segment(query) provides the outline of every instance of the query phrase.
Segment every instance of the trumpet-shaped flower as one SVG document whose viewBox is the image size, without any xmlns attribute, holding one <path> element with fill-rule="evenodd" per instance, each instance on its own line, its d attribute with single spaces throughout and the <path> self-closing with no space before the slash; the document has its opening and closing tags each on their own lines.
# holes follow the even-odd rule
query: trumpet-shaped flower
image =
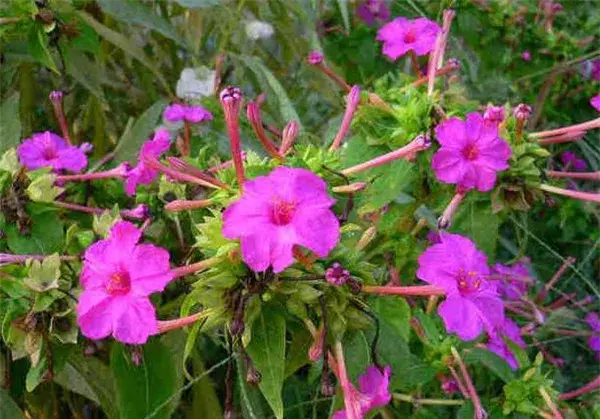
<svg viewBox="0 0 600 419">
<path fill-rule="evenodd" d="M 483 192 L 491 190 L 495 185 L 497 177 L 496 173 L 509 167 L 507 162 L 511 153 L 509 145 L 498 135 L 498 125 L 487 123 L 479 113 L 469 113 L 464 121 L 454 117 L 447 120 L 436 127 L 436 136 L 442 147 L 433 155 L 432 166 L 438 179 L 444 183 L 457 184 L 466 190 L 474 188 Z"/>
<path fill-rule="evenodd" d="M 76 173 L 84 169 L 87 165 L 87 158 L 84 152 L 90 143 L 84 143 L 84 150 L 74 146 L 69 145 L 63 138 L 47 130 L 46 132 L 34 134 L 18 146 L 17 151 L 20 161 L 28 170 L 35 170 L 44 167 L 51 167 L 54 172 L 65 170 Z"/>
<path fill-rule="evenodd" d="M 520 347 L 525 348 L 526 344 L 521 335 L 520 328 L 512 320 L 505 318 L 504 323 L 492 333 L 490 334 L 490 338 L 486 346 L 490 351 L 495 353 L 506 361 L 512 369 L 516 370 L 518 367 L 517 361 L 512 351 L 504 339 L 508 339 Z"/>
<path fill-rule="evenodd" d="M 391 400 L 391 395 L 389 391 L 390 378 L 391 374 L 391 367 L 387 366 L 381 371 L 377 366 L 368 366 L 365 373 L 358 378 L 359 390 L 351 386 L 350 390 L 352 393 L 351 398 L 357 405 L 355 411 L 359 412 L 363 415 L 373 409 L 387 405 Z M 345 409 L 335 412 L 331 419 L 345 419 L 348 417 Z"/>
<path fill-rule="evenodd" d="M 150 294 L 162 291 L 173 278 L 169 263 L 169 254 L 165 249 L 149 244 L 138 244 L 142 233 L 136 226 L 128 222 L 122 221 L 117 223 L 111 228 L 108 238 L 95 243 L 86 250 L 80 278 L 83 290 L 77 305 L 78 323 L 84 336 L 93 339 L 102 339 L 112 334 L 119 341 L 131 344 L 144 344 L 149 336 L 157 333 L 158 324 L 154 307 L 149 298 Z"/>
<path fill-rule="evenodd" d="M 438 313 L 442 318 L 448 331 L 456 333 L 462 340 L 471 340 L 477 338 L 484 329 L 489 331 L 504 321 L 504 306 L 496 290 L 496 285 L 488 279 L 490 273 L 485 254 L 477 249 L 473 242 L 466 238 L 456 234 L 440 233 L 440 243 L 429 247 L 418 259 L 419 267 L 416 274 L 421 280 L 444 289 L 446 293 L 446 300 L 438 307 Z"/>
<path fill-rule="evenodd" d="M 412 20 L 403 17 L 399 17 L 385 25 L 378 31 L 377 40 L 383 41 L 383 54 L 394 60 L 405 54 L 409 51 L 413 51 L 416 55 L 425 55 L 433 50 L 437 36 L 441 29 L 435 22 L 425 18 L 419 18 Z"/>
<path fill-rule="evenodd" d="M 138 158 L 138 164 L 127 174 L 127 178 L 125 182 L 125 190 L 127 194 L 131 196 L 135 194 L 136 188 L 138 184 L 142 184 L 147 185 L 152 183 L 158 176 L 158 170 L 147 166 L 144 160 L 146 157 L 158 158 L 170 148 L 170 134 L 166 129 L 160 128 L 155 133 L 152 140 L 148 141 L 142 145 Z"/>
<path fill-rule="evenodd" d="M 231 239 L 240 239 L 243 260 L 253 271 L 265 271 L 270 265 L 277 274 L 294 263 L 293 246 L 298 245 L 311 249 L 318 257 L 325 257 L 337 244 L 340 234 L 338 220 L 330 208 L 335 202 L 327 193 L 327 184 L 314 173 L 304 169 L 279 167 L 266 176 L 261 176 L 244 184 L 244 191 L 240 199 L 229 206 L 223 214 L 224 223 L 223 232 L 224 236 Z"/>
</svg>

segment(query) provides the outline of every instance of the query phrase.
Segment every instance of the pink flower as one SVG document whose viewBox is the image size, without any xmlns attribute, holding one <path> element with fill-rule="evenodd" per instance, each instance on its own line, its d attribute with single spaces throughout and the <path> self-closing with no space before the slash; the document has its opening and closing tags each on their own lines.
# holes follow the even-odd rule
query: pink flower
<svg viewBox="0 0 600 419">
<path fill-rule="evenodd" d="M 445 183 L 456 184 L 465 189 L 477 188 L 481 192 L 489 191 L 494 187 L 497 177 L 496 172 L 504 170 L 509 167 L 507 162 L 511 153 L 510 147 L 499 135 L 497 125 L 487 123 L 479 113 L 471 113 L 466 116 L 466 121 L 453 117 L 438 125 L 435 130 L 437 138 L 442 147 L 433 155 L 432 166 L 438 179 Z"/>
<path fill-rule="evenodd" d="M 387 405 L 391 400 L 391 395 L 389 391 L 389 387 L 391 372 L 391 367 L 387 366 L 381 371 L 377 366 L 368 366 L 365 374 L 360 376 L 358 380 L 359 386 L 359 390 L 351 387 L 353 393 L 352 398 L 359 406 L 358 410 L 364 415 L 371 410 L 380 407 Z M 346 409 L 335 412 L 331 419 L 347 419 Z"/>
<path fill-rule="evenodd" d="M 357 16 L 368 26 L 372 26 L 379 21 L 380 22 L 387 21 L 390 15 L 389 6 L 385 0 L 364 0 L 358 7 Z"/>
<path fill-rule="evenodd" d="M 532 111 L 532 107 L 529 105 L 521 103 L 514 107 L 513 111 L 513 115 L 516 119 L 520 121 L 524 121 L 528 119 L 531 115 Z"/>
<path fill-rule="evenodd" d="M 158 170 L 147 166 L 144 159 L 148 157 L 155 158 L 159 157 L 170 148 L 170 134 L 165 128 L 159 128 L 154 134 L 153 139 L 144 143 L 141 148 L 138 158 L 138 165 L 128 173 L 125 183 L 125 190 L 128 196 L 134 195 L 138 184 L 142 184 L 147 185 L 152 183 L 158 176 Z"/>
<path fill-rule="evenodd" d="M 595 80 L 600 80 L 600 59 L 597 59 L 592 62 L 591 78 Z"/>
<path fill-rule="evenodd" d="M 446 300 L 438 307 L 438 313 L 444 321 L 448 332 L 455 332 L 462 340 L 471 340 L 477 338 L 483 329 L 492 330 L 496 325 L 501 324 L 504 318 L 504 309 L 503 304 L 496 290 L 496 285 L 487 279 L 490 273 L 485 254 L 477 249 L 473 242 L 466 238 L 459 235 L 441 232 L 440 237 L 441 242 L 432 246 L 425 250 L 418 259 L 419 267 L 415 276 L 428 283 L 443 288 L 446 293 Z"/>
<path fill-rule="evenodd" d="M 487 107 L 484 113 L 483 118 L 485 121 L 496 124 L 499 124 L 503 122 L 505 118 L 505 108 L 502 106 L 494 106 L 492 105 Z"/>
<path fill-rule="evenodd" d="M 490 339 L 486 345 L 487 349 L 504 359 L 512 369 L 516 370 L 518 367 L 517 361 L 512 351 L 505 341 L 505 339 L 509 339 L 520 347 L 525 348 L 526 344 L 521 335 L 520 328 L 512 320 L 505 318 L 503 324 L 492 333 L 490 335 Z"/>
<path fill-rule="evenodd" d="M 418 55 L 425 55 L 432 51 L 438 34 L 441 29 L 435 22 L 425 18 L 419 18 L 412 20 L 407 19 L 403 17 L 398 17 L 381 28 L 378 33 L 377 40 L 384 42 L 383 49 L 383 54 L 394 60 L 412 50 Z"/>
<path fill-rule="evenodd" d="M 326 270 L 325 275 L 326 280 L 330 283 L 334 285 L 341 285 L 346 283 L 350 276 L 350 272 L 342 267 L 339 263 L 335 262 L 331 267 Z"/>
<path fill-rule="evenodd" d="M 35 170 L 44 167 L 51 167 L 54 172 L 58 172 L 64 170 L 77 173 L 84 169 L 87 165 L 87 158 L 82 150 L 77 147 L 69 145 L 64 139 L 49 131 L 33 134 L 32 137 L 25 140 L 18 146 L 17 151 L 21 163 L 29 170 Z"/>
<path fill-rule="evenodd" d="M 599 113 L 600 111 L 600 94 L 597 95 L 591 98 L 590 103 Z"/>
<path fill-rule="evenodd" d="M 169 122 L 173 123 L 177 122 L 186 121 L 192 123 L 199 123 L 213 118 L 212 113 L 200 106 L 193 106 L 178 104 L 177 103 L 171 105 L 166 108 L 163 114 L 163 118 Z"/>
<path fill-rule="evenodd" d="M 522 52 L 521 57 L 524 61 L 530 61 L 532 57 L 531 54 L 528 50 L 526 50 Z"/>
<path fill-rule="evenodd" d="M 592 335 L 589 337 L 588 342 L 589 347 L 594 351 L 598 352 L 600 355 L 600 316 L 596 312 L 591 312 L 586 315 L 585 320 L 588 325 L 592 331 Z"/>
<path fill-rule="evenodd" d="M 533 281 L 528 269 L 528 264 L 524 261 L 520 261 L 510 266 L 508 266 L 498 263 L 493 266 L 494 278 L 499 280 L 497 286 L 500 295 L 509 300 L 519 300 L 526 295 L 529 285 L 531 285 Z"/>
<path fill-rule="evenodd" d="M 325 257 L 335 246 L 340 238 L 339 221 L 330 209 L 335 201 L 326 193 L 327 185 L 323 180 L 308 170 L 295 168 L 278 167 L 269 174 L 244 183 L 244 191 L 240 199 L 229 206 L 223 214 L 224 225 L 223 232 L 224 236 L 231 239 L 241 239 L 241 248 L 243 260 L 255 272 L 265 271 L 271 264 L 275 273 L 282 271 L 294 263 L 293 246 L 298 245 L 308 248 L 320 257 Z"/>
<path fill-rule="evenodd" d="M 451 395 L 459 392 L 460 388 L 457 381 L 454 378 L 442 375 L 440 377 L 439 375 L 440 382 L 440 386 L 443 392 L 447 395 Z"/>
<path fill-rule="evenodd" d="M 321 64 L 324 58 L 324 55 L 319 51 L 315 50 L 310 52 L 307 58 L 308 63 L 312 65 L 314 65 Z"/>
<path fill-rule="evenodd" d="M 80 278 L 83 290 L 76 308 L 79 325 L 84 336 L 93 339 L 102 339 L 112 334 L 119 341 L 131 344 L 144 344 L 149 336 L 157 333 L 158 324 L 155 311 L 149 298 L 150 294 L 162 291 L 173 277 L 169 264 L 169 253 L 165 250 L 150 244 L 137 244 L 143 232 L 129 222 L 122 221 L 115 224 L 111 229 L 108 238 L 97 242 L 86 250 Z"/>
</svg>

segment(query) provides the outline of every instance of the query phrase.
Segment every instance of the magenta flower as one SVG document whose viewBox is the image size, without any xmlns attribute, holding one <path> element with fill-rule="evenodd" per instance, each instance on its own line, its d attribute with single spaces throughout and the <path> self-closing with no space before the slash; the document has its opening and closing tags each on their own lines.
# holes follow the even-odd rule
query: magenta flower
<svg viewBox="0 0 600 419">
<path fill-rule="evenodd" d="M 407 19 L 403 17 L 399 17 L 385 25 L 378 31 L 377 40 L 383 42 L 383 54 L 394 60 L 411 50 L 419 56 L 427 54 L 433 50 L 437 36 L 441 29 L 435 22 L 425 18 L 419 18 L 412 20 Z"/>
<path fill-rule="evenodd" d="M 492 105 L 487 107 L 483 115 L 484 120 L 490 123 L 499 124 L 503 122 L 505 118 L 505 108 L 502 106 L 494 106 Z"/>
<path fill-rule="evenodd" d="M 521 103 L 522 104 L 519 104 L 513 108 L 513 115 L 516 119 L 520 121 L 524 121 L 528 119 L 531 115 L 532 111 L 532 107 L 529 105 Z"/>
<path fill-rule="evenodd" d="M 79 325 L 84 336 L 93 339 L 102 339 L 112 334 L 119 341 L 131 344 L 144 344 L 150 336 L 157 333 L 158 324 L 155 311 L 149 298 L 150 294 L 162 291 L 173 278 L 169 263 L 169 253 L 165 250 L 150 244 L 137 244 L 143 232 L 129 222 L 120 221 L 111 228 L 108 238 L 95 243 L 86 250 L 80 278 L 83 290 L 76 308 Z"/>
<path fill-rule="evenodd" d="M 61 137 L 47 130 L 46 132 L 34 134 L 17 147 L 17 151 L 20 161 L 28 170 L 35 170 L 44 167 L 51 167 L 54 172 L 65 170 L 72 172 L 77 173 L 84 169 L 87 165 L 87 158 L 84 152 L 80 148 L 70 145 Z M 89 143 L 84 143 L 85 149 Z"/>
<path fill-rule="evenodd" d="M 457 381 L 452 377 L 444 376 L 445 375 L 441 375 L 438 377 L 440 381 L 440 386 L 443 392 L 447 395 L 451 395 L 459 392 L 460 388 Z"/>
<path fill-rule="evenodd" d="M 496 290 L 496 285 L 488 279 L 490 273 L 485 254 L 477 249 L 473 242 L 466 238 L 459 235 L 441 232 L 440 237 L 441 242 L 430 247 L 423 252 L 418 259 L 419 266 L 416 276 L 429 284 L 443 288 L 446 293 L 446 300 L 438 307 L 438 313 L 442 318 L 448 331 L 456 333 L 462 340 L 471 340 L 477 338 L 483 329 L 490 331 L 497 325 L 501 324 L 504 318 L 504 306 Z"/>
<path fill-rule="evenodd" d="M 389 387 L 391 372 L 391 367 L 387 366 L 381 371 L 377 366 L 368 366 L 365 374 L 360 376 L 358 380 L 359 390 L 353 387 L 350 388 L 353 393 L 351 397 L 359 406 L 356 410 L 361 412 L 364 415 L 371 410 L 380 407 L 387 405 L 391 400 L 391 395 L 389 391 Z M 343 409 L 333 414 L 332 419 L 347 419 L 346 409 Z"/>
<path fill-rule="evenodd" d="M 568 151 L 566 151 L 561 154 L 560 158 L 563 165 L 566 169 L 572 168 L 578 171 L 582 171 L 587 169 L 587 165 L 586 161 L 577 157 L 575 153 Z"/>
<path fill-rule="evenodd" d="M 307 58 L 307 60 L 309 64 L 314 65 L 320 64 L 323 62 L 324 56 L 320 51 L 315 50 L 310 52 Z"/>
<path fill-rule="evenodd" d="M 590 103 L 599 113 L 600 111 L 600 94 L 597 95 L 591 98 Z"/>
<path fill-rule="evenodd" d="M 342 267 L 339 263 L 335 262 L 331 267 L 326 270 L 325 275 L 326 280 L 330 283 L 334 285 L 341 285 L 345 284 L 348 280 L 350 276 L 350 272 Z"/>
<path fill-rule="evenodd" d="M 212 113 L 200 106 L 191 106 L 176 103 L 168 106 L 163 113 L 163 118 L 167 121 L 173 123 L 184 121 L 191 123 L 199 123 L 213 118 Z"/>
<path fill-rule="evenodd" d="M 498 280 L 497 287 L 499 294 L 504 298 L 508 300 L 519 300 L 526 295 L 528 288 L 533 282 L 533 281 L 528 268 L 528 263 L 525 261 L 519 261 L 511 266 L 508 266 L 498 263 L 493 266 L 493 278 Z"/>
<path fill-rule="evenodd" d="M 517 361 L 513 353 L 504 339 L 509 339 L 520 347 L 525 348 L 526 344 L 521 335 L 520 328 L 512 320 L 505 318 L 504 323 L 498 328 L 494 332 L 490 333 L 490 338 L 486 345 L 487 349 L 504 359 L 512 369 L 516 370 L 518 367 Z"/>
<path fill-rule="evenodd" d="M 509 167 L 507 162 L 511 153 L 510 147 L 499 135 L 497 125 L 486 123 L 483 117 L 478 113 L 469 113 L 464 121 L 453 117 L 438 125 L 435 130 L 437 138 L 442 147 L 434 154 L 432 161 L 432 166 L 438 179 L 444 183 L 457 184 L 466 190 L 474 188 L 482 192 L 489 191 L 494 187 L 497 177 L 496 172 L 504 170 Z"/>
<path fill-rule="evenodd" d="M 357 12 L 358 17 L 368 26 L 373 26 L 375 23 L 387 21 L 390 16 L 389 6 L 385 0 L 366 0 L 359 4 Z"/>
<path fill-rule="evenodd" d="M 588 325 L 592 331 L 592 335 L 589 337 L 588 342 L 589 347 L 594 351 L 597 352 L 597 356 L 600 357 L 600 316 L 596 312 L 591 312 L 586 315 L 585 320 Z"/>
<path fill-rule="evenodd" d="M 522 52 L 521 57 L 524 61 L 531 61 L 532 55 L 531 57 L 531 53 L 527 50 L 526 50 Z"/>
<path fill-rule="evenodd" d="M 170 148 L 170 134 L 165 128 L 160 128 L 154 132 L 153 139 L 144 143 L 141 148 L 138 157 L 138 164 L 127 175 L 125 183 L 125 190 L 128 196 L 134 195 L 138 184 L 149 185 L 157 178 L 159 171 L 156 169 L 148 167 L 144 160 L 147 158 L 158 158 Z"/>
<path fill-rule="evenodd" d="M 595 80 L 600 80 L 600 59 L 597 59 L 592 62 L 591 78 Z"/>
<path fill-rule="evenodd" d="M 326 257 L 339 241 L 340 233 L 338 220 L 330 208 L 336 202 L 327 193 L 327 185 L 323 180 L 308 170 L 295 168 L 278 167 L 269 174 L 244 183 L 244 191 L 240 199 L 229 206 L 223 214 L 224 225 L 223 232 L 224 236 L 230 239 L 241 239 L 241 248 L 243 260 L 255 272 L 265 271 L 270 265 L 277 274 L 294 263 L 293 246 L 298 245 L 311 249 L 318 257 Z"/>
</svg>

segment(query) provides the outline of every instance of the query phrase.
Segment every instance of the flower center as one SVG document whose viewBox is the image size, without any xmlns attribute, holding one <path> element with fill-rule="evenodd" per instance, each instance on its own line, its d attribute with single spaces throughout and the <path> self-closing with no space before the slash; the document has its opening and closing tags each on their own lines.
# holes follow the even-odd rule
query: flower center
<svg viewBox="0 0 600 419">
<path fill-rule="evenodd" d="M 462 153 L 464 157 L 468 160 L 474 160 L 478 157 L 479 153 L 478 147 L 472 144 L 469 144 L 463 148 Z"/>
<path fill-rule="evenodd" d="M 410 30 L 406 33 L 405 34 L 403 39 L 404 43 L 413 43 L 416 41 L 416 37 L 415 33 L 411 30 Z"/>
<path fill-rule="evenodd" d="M 131 279 L 129 273 L 125 271 L 121 271 L 115 273 L 111 275 L 109 281 L 105 287 L 107 293 L 111 295 L 121 295 L 125 294 L 129 292 L 131 287 Z"/>
<path fill-rule="evenodd" d="M 56 158 L 57 157 L 56 152 L 56 150 L 52 147 L 46 147 L 43 152 L 42 155 L 45 160 L 52 160 Z"/>
<path fill-rule="evenodd" d="M 458 273 L 456 277 L 459 292 L 463 295 L 475 292 L 480 290 L 481 285 L 481 280 L 477 272 L 473 271 L 466 272 L 465 270 L 461 268 Z"/>
<path fill-rule="evenodd" d="M 289 224 L 293 217 L 295 212 L 296 206 L 295 202 L 288 202 L 281 200 L 277 199 L 274 203 L 272 207 L 271 219 L 274 224 L 279 225 L 285 225 Z"/>
</svg>

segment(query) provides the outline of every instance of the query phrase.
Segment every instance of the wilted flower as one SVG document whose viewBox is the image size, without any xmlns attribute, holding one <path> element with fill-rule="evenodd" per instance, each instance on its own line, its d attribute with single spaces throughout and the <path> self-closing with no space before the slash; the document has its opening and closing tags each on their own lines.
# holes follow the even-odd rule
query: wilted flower
<svg viewBox="0 0 600 419">
<path fill-rule="evenodd" d="M 456 393 L 459 392 L 460 388 L 457 381 L 452 377 L 442 375 L 438 377 L 440 381 L 440 386 L 443 392 L 447 395 L 451 395 Z"/>
<path fill-rule="evenodd" d="M 425 18 L 419 18 L 412 20 L 407 19 L 403 17 L 398 17 L 381 28 L 378 33 L 377 40 L 384 42 L 383 49 L 383 54 L 394 60 L 412 50 L 418 55 L 425 55 L 433 50 L 437 36 L 441 29 L 435 22 Z"/>
<path fill-rule="evenodd" d="M 597 59 L 592 62 L 591 76 L 592 79 L 596 80 L 600 80 L 600 59 Z"/>
<path fill-rule="evenodd" d="M 366 25 L 371 26 L 378 22 L 383 22 L 388 20 L 390 16 L 389 6 L 385 0 L 365 0 L 359 4 L 357 14 L 359 17 Z"/>
<path fill-rule="evenodd" d="M 77 305 L 78 323 L 84 336 L 93 339 L 102 339 L 112 334 L 119 341 L 131 344 L 144 344 L 149 336 L 157 333 L 158 324 L 155 311 L 149 298 L 150 294 L 162 291 L 173 278 L 169 263 L 169 254 L 165 249 L 149 244 L 137 244 L 141 237 L 142 232 L 130 222 L 120 221 L 111 228 L 108 238 L 95 243 L 86 250 L 80 278 L 83 290 Z"/>
<path fill-rule="evenodd" d="M 149 185 L 158 177 L 158 170 L 147 166 L 144 160 L 149 157 L 154 158 L 158 158 L 170 148 L 170 134 L 165 128 L 159 128 L 155 133 L 152 140 L 145 142 L 142 146 L 138 158 L 138 163 L 136 167 L 129 171 L 125 184 L 125 190 L 128 195 L 134 195 L 138 184 Z"/>
<path fill-rule="evenodd" d="M 486 108 L 483 117 L 483 119 L 488 122 L 496 124 L 499 124 L 503 122 L 505 118 L 505 108 L 502 106 L 495 106 L 491 105 Z"/>
<path fill-rule="evenodd" d="M 186 68 L 182 70 L 181 74 L 176 86 L 176 93 L 179 98 L 186 99 L 196 99 L 211 95 L 214 90 L 216 72 L 205 67 L 201 67 L 199 68 Z"/>
<path fill-rule="evenodd" d="M 596 312 L 591 312 L 586 315 L 585 320 L 588 325 L 592 331 L 592 335 L 589 337 L 588 342 L 589 347 L 594 351 L 597 352 L 597 357 L 600 357 L 600 316 Z"/>
<path fill-rule="evenodd" d="M 326 270 L 325 275 L 326 280 L 330 283 L 334 285 L 341 285 L 347 282 L 350 276 L 350 272 L 342 267 L 339 263 L 335 262 L 331 267 Z"/>
<path fill-rule="evenodd" d="M 274 32 L 273 26 L 266 22 L 261 21 L 257 20 L 251 20 L 246 22 L 245 27 L 245 31 L 247 36 L 252 40 L 256 40 L 261 39 L 268 38 L 272 36 Z"/>
<path fill-rule="evenodd" d="M 444 183 L 457 184 L 466 190 L 475 188 L 483 192 L 491 190 L 494 186 L 496 181 L 496 172 L 504 170 L 509 167 L 507 162 L 511 153 L 510 147 L 499 135 L 497 125 L 486 123 L 483 117 L 478 113 L 471 113 L 466 116 L 466 121 L 453 117 L 438 125 L 435 130 L 437 138 L 442 147 L 433 155 L 432 166 L 438 179 Z"/>
<path fill-rule="evenodd" d="M 533 281 L 529 272 L 527 260 L 521 260 L 511 266 L 508 266 L 498 263 L 493 266 L 493 278 L 498 280 L 497 288 L 500 295 L 509 300 L 519 300 L 526 295 L 528 288 Z"/>
<path fill-rule="evenodd" d="M 486 345 L 487 348 L 505 360 L 511 368 L 516 370 L 518 368 L 518 364 L 516 358 L 504 339 L 509 339 L 521 348 L 525 348 L 526 344 L 521 335 L 520 328 L 511 320 L 505 317 L 504 323 L 490 334 L 490 338 Z"/>
<path fill-rule="evenodd" d="M 387 366 L 381 371 L 377 366 L 368 366 L 365 373 L 358 378 L 359 390 L 351 386 L 350 390 L 353 394 L 350 395 L 351 400 L 358 405 L 355 410 L 360 412 L 364 415 L 371 410 L 386 405 L 390 402 L 392 397 L 389 391 L 389 387 L 391 372 L 391 367 Z M 335 412 L 331 419 L 347 419 L 346 409 Z"/>
<path fill-rule="evenodd" d="M 229 206 L 223 214 L 224 225 L 223 230 L 224 236 L 231 239 L 241 239 L 241 249 L 243 260 L 253 271 L 265 271 L 270 265 L 277 274 L 294 263 L 293 246 L 298 245 L 311 249 L 318 257 L 325 257 L 337 244 L 340 234 L 338 220 L 330 208 L 335 202 L 327 193 L 327 185 L 323 180 L 308 170 L 295 168 L 279 167 L 266 176 L 261 176 L 244 184 L 244 191 L 240 199 Z"/>
<path fill-rule="evenodd" d="M 29 170 L 35 170 L 44 167 L 51 167 L 54 172 L 58 172 L 64 170 L 77 173 L 84 169 L 87 165 L 87 158 L 84 152 L 78 147 L 69 145 L 63 138 L 47 130 L 46 132 L 33 134 L 31 137 L 25 140 L 18 146 L 17 151 L 20 162 Z M 83 145 L 87 147 L 88 142 Z"/>
<path fill-rule="evenodd" d="M 524 61 L 530 61 L 532 57 L 531 54 L 528 50 L 526 50 L 522 52 L 521 57 Z"/>
<path fill-rule="evenodd" d="M 518 120 L 523 121 L 527 120 L 531 116 L 532 110 L 531 106 L 524 104 L 521 103 L 516 106 L 513 110 L 513 116 Z"/>
<path fill-rule="evenodd" d="M 441 242 L 432 246 L 425 250 L 418 259 L 419 267 L 416 274 L 418 278 L 435 286 L 443 288 L 446 293 L 446 300 L 438 307 L 438 313 L 444 321 L 448 332 L 455 332 L 462 340 L 471 340 L 477 338 L 484 329 L 490 331 L 504 320 L 504 309 L 503 304 L 496 290 L 496 285 L 487 279 L 490 273 L 485 254 L 477 249 L 473 242 L 466 238 L 459 235 L 441 232 L 440 237 Z"/>
<path fill-rule="evenodd" d="M 323 59 L 324 59 L 324 55 L 319 51 L 314 50 L 310 52 L 307 58 L 308 63 L 312 65 L 316 65 L 322 63 Z"/>
<path fill-rule="evenodd" d="M 566 151 L 561 154 L 560 158 L 562 163 L 565 168 L 572 168 L 576 170 L 581 171 L 587 169 L 587 165 L 586 161 L 577 157 L 576 154 L 570 151 Z"/>
<path fill-rule="evenodd" d="M 173 123 L 184 121 L 191 123 L 198 123 L 212 119 L 212 113 L 200 106 L 193 106 L 178 104 L 172 104 L 166 108 L 163 114 L 163 118 L 167 121 Z"/>
<path fill-rule="evenodd" d="M 599 113 L 600 111 L 600 94 L 598 94 L 590 99 L 590 103 Z"/>
</svg>

